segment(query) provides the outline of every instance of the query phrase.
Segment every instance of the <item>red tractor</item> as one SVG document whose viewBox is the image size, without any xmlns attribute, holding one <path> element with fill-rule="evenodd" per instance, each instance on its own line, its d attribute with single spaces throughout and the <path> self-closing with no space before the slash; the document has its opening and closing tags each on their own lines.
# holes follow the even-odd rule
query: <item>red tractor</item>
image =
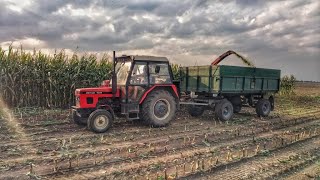
<svg viewBox="0 0 320 180">
<path fill-rule="evenodd" d="M 88 129 L 98 133 L 106 132 L 111 126 L 116 116 L 124 116 L 128 119 L 140 119 L 153 126 L 158 127 L 165 126 L 174 118 L 176 110 L 179 106 L 179 99 L 178 82 L 173 82 L 173 74 L 168 59 L 164 57 L 144 56 L 125 56 L 115 57 L 115 52 L 113 52 L 113 64 L 112 81 L 108 80 L 104 81 L 101 87 L 76 89 L 75 93 L 76 99 L 76 106 L 72 106 L 73 112 L 73 119 L 76 124 L 81 125 L 87 125 Z"/>
</svg>

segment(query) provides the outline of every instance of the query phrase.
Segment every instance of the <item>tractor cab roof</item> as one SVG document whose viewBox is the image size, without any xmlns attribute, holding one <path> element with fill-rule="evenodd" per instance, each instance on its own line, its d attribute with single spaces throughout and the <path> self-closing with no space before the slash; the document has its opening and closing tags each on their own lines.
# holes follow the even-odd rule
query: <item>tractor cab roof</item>
<svg viewBox="0 0 320 180">
<path fill-rule="evenodd" d="M 128 56 L 126 55 L 122 55 L 124 56 L 116 57 L 117 62 L 118 61 L 152 61 L 165 62 L 169 62 L 167 58 L 165 57 L 149 56 L 141 55 L 137 55 L 133 56 L 133 55 Z"/>
</svg>

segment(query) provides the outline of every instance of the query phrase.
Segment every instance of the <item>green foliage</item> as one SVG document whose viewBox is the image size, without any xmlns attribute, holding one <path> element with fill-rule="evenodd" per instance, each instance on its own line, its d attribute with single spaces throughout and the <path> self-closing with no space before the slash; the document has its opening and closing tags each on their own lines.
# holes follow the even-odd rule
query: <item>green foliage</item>
<svg viewBox="0 0 320 180">
<path fill-rule="evenodd" d="M 11 47 L 6 51 L 0 47 L 0 95 L 9 106 L 14 107 L 25 107 L 29 106 L 44 107 L 68 107 L 74 104 L 74 90 L 77 88 L 97 86 L 105 79 L 109 79 L 111 74 L 112 66 L 107 55 L 99 59 L 94 54 L 79 56 L 75 54 L 70 57 L 63 51 L 57 52 L 53 55 L 48 55 L 38 51 L 28 52 L 22 49 L 14 49 Z"/>
<path fill-rule="evenodd" d="M 287 75 L 281 78 L 280 94 L 283 95 L 288 95 L 292 94 L 295 87 L 296 78 L 292 75 L 288 76 Z"/>
<path fill-rule="evenodd" d="M 178 64 L 171 64 L 171 67 L 174 78 L 174 80 L 179 80 L 180 75 L 179 72 L 179 68 L 180 68 Z"/>
</svg>

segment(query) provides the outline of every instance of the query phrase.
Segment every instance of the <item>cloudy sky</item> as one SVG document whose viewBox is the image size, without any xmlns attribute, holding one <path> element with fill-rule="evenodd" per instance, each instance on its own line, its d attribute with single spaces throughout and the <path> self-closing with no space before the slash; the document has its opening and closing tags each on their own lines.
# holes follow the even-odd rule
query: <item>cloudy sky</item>
<svg viewBox="0 0 320 180">
<path fill-rule="evenodd" d="M 320 81 L 320 0 L 226 0 L 222 1 L 214 0 L 187 0 L 183 1 L 179 0 L 75 0 L 69 1 L 65 0 L 0 0 L 0 46 L 5 48 L 12 43 L 16 45 L 22 44 L 25 49 L 41 49 L 47 52 L 51 52 L 55 49 L 64 49 L 68 52 L 84 52 L 109 53 L 113 50 L 120 51 L 119 54 L 142 54 L 168 56 L 172 62 L 184 65 L 197 65 L 208 64 L 219 55 L 230 49 L 236 51 L 250 59 L 258 67 L 278 68 L 282 70 L 282 74 L 294 74 L 298 79 Z M 232 57 L 225 61 L 226 64 L 242 64 L 236 58 Z"/>
</svg>

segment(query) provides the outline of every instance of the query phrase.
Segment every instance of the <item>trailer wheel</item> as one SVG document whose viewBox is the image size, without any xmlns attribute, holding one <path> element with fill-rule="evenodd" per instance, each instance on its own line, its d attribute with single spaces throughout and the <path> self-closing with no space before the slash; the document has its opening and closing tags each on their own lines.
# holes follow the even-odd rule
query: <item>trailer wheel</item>
<svg viewBox="0 0 320 180">
<path fill-rule="evenodd" d="M 239 96 L 233 96 L 229 99 L 230 101 L 234 106 L 237 105 L 241 105 L 242 104 L 241 97 Z"/>
<path fill-rule="evenodd" d="M 268 116 L 271 110 L 271 105 L 269 100 L 265 99 L 262 99 L 258 100 L 258 101 L 256 105 L 256 112 L 259 117 L 264 117 Z"/>
<path fill-rule="evenodd" d="M 113 118 L 112 114 L 108 111 L 103 109 L 98 109 L 91 113 L 88 119 L 88 124 L 87 122 L 88 129 L 97 133 L 102 133 L 107 131 L 111 126 L 113 122 Z"/>
<path fill-rule="evenodd" d="M 165 126 L 174 118 L 176 110 L 176 103 L 174 97 L 168 91 L 162 90 L 157 90 L 159 91 L 152 92 L 143 103 L 142 105 L 140 118 L 148 124 L 156 127 L 160 127 Z"/>
<path fill-rule="evenodd" d="M 242 105 L 242 101 L 240 96 L 234 96 L 229 99 L 233 106 L 233 112 L 235 113 L 239 113 L 241 111 Z"/>
<path fill-rule="evenodd" d="M 204 106 L 189 105 L 187 108 L 188 108 L 188 113 L 193 117 L 198 117 L 202 115 L 205 109 L 204 110 Z"/>
<path fill-rule="evenodd" d="M 233 108 L 233 112 L 235 113 L 239 113 L 241 111 L 242 107 L 241 103 L 240 105 L 234 105 Z"/>
<path fill-rule="evenodd" d="M 83 126 L 87 124 L 87 118 L 83 118 L 77 115 L 77 114 L 76 110 L 72 110 L 72 119 L 74 123 L 80 126 Z"/>
<path fill-rule="evenodd" d="M 222 121 L 227 121 L 231 119 L 233 115 L 233 106 L 231 102 L 226 99 L 221 100 L 216 106 L 215 109 L 215 113 L 219 120 L 220 119 Z"/>
</svg>

